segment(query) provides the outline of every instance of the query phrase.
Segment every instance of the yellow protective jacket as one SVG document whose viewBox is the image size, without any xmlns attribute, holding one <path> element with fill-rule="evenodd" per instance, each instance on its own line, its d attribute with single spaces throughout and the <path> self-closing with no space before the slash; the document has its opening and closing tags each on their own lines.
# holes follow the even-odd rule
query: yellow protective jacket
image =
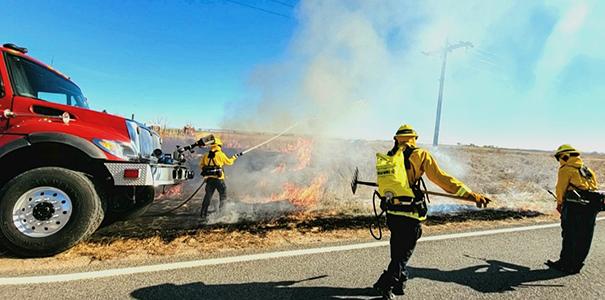
<svg viewBox="0 0 605 300">
<path fill-rule="evenodd" d="M 591 179 L 587 179 L 580 175 L 580 170 L 584 165 L 582 159 L 579 157 L 571 157 L 566 161 L 560 160 L 560 167 L 558 173 L 556 188 L 557 204 L 560 205 L 564 202 L 566 192 L 573 189 L 575 187 L 582 190 L 594 190 L 598 189 L 598 184 L 596 175 L 592 169 L 588 169 L 593 175 Z"/>
<path fill-rule="evenodd" d="M 200 162 L 200 169 L 206 166 L 215 165 L 222 168 L 225 165 L 233 165 L 237 158 L 234 156 L 230 158 L 222 151 L 220 147 L 216 145 L 212 145 L 210 151 L 215 151 L 215 156 L 213 160 L 209 159 L 209 153 L 206 153 L 202 158 Z M 224 170 L 221 177 L 215 176 L 206 176 L 209 178 L 213 178 L 224 179 L 225 177 Z"/>
<path fill-rule="evenodd" d="M 463 196 L 471 191 L 465 184 L 447 173 L 440 168 L 430 152 L 424 149 L 416 147 L 415 141 L 412 140 L 398 148 L 396 155 L 402 155 L 402 152 L 409 146 L 416 148 L 409 157 L 411 168 L 406 170 L 407 176 L 411 187 L 426 173 L 428 179 L 447 192 L 459 196 Z M 421 220 L 421 221 L 427 218 L 421 218 L 416 214 L 394 211 L 387 211 L 387 213 L 405 216 Z"/>
</svg>

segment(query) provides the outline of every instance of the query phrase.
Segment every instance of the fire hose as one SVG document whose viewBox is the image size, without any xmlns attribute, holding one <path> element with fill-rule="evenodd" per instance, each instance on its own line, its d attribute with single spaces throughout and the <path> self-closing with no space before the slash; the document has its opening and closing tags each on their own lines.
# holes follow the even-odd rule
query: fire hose
<svg viewBox="0 0 605 300">
<path fill-rule="evenodd" d="M 193 199 L 193 198 L 201 189 L 206 182 L 206 179 L 204 178 L 201 183 L 194 191 L 189 197 L 177 206 L 166 211 L 159 213 L 158 213 L 151 215 L 147 215 L 151 217 L 163 216 L 171 213 L 182 207 L 186 204 Z"/>
</svg>

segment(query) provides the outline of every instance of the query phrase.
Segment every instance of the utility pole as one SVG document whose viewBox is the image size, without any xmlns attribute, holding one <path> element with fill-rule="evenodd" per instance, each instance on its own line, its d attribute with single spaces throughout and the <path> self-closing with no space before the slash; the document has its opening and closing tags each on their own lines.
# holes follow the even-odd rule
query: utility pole
<svg viewBox="0 0 605 300">
<path fill-rule="evenodd" d="M 450 45 L 448 40 L 446 40 L 442 55 L 442 63 L 440 80 L 438 98 L 436 117 L 435 125 L 435 129 L 433 142 L 433 146 L 438 146 L 439 140 L 439 134 L 440 126 L 441 114 L 443 99 L 443 91 L 445 78 L 445 74 L 447 59 L 447 54 L 452 51 L 459 48 L 465 48 L 467 49 L 473 47 L 473 43 L 466 41 L 465 42 L 459 41 L 458 43 Z M 424 52 L 423 53 L 428 55 L 430 53 Z"/>
</svg>

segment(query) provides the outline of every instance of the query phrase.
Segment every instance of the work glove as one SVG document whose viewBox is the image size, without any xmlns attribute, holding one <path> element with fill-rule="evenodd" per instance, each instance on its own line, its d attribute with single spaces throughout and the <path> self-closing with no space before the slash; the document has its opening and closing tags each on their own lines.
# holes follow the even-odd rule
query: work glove
<svg viewBox="0 0 605 300">
<path fill-rule="evenodd" d="M 481 194 L 472 192 L 468 192 L 465 196 L 466 196 L 466 198 L 475 202 L 477 207 L 480 208 L 486 208 L 487 206 L 491 201 L 491 199 L 490 199 L 485 196 Z"/>
</svg>

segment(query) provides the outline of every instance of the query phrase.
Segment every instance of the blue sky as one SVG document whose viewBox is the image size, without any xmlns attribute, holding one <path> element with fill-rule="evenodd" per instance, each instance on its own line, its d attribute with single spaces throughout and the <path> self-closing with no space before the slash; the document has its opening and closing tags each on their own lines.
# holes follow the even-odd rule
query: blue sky
<svg viewBox="0 0 605 300">
<path fill-rule="evenodd" d="M 420 142 L 430 143 L 432 138 L 440 62 L 440 55 L 424 56 L 423 51 L 439 50 L 446 41 L 472 41 L 474 48 L 450 52 L 445 87 L 441 142 L 449 144 L 459 143 L 550 150 L 562 143 L 571 143 L 583 150 L 605 152 L 605 85 L 605 18 L 605 4 L 599 1 L 333 1 L 256 0 L 176 1 L 105 1 L 101 3 L 57 1 L 7 1 L 0 23 L 4 29 L 3 42 L 12 42 L 28 47 L 31 55 L 44 61 L 72 77 L 82 88 L 95 108 L 127 116 L 134 112 L 141 121 L 166 120 L 170 126 L 180 126 L 191 121 L 196 127 L 216 127 L 276 130 L 289 126 L 295 120 L 303 120 L 299 131 L 365 139 L 388 139 L 401 123 L 412 123 L 421 134 Z"/>
<path fill-rule="evenodd" d="M 48 63 L 69 76 L 81 87 L 95 109 L 106 109 L 110 112 L 130 116 L 131 112 L 140 120 L 153 121 L 159 118 L 167 119 L 172 126 L 180 126 L 188 122 L 205 127 L 217 127 L 223 118 L 225 102 L 240 98 L 245 91 L 246 78 L 255 66 L 279 56 L 286 46 L 296 23 L 295 19 L 278 16 L 225 1 L 8 1 L 8 5 L 3 4 L 3 16 L 0 20 L 3 30 L 3 40 L 27 47 L 33 57 Z M 293 17 L 292 8 L 268 1 L 258 1 L 260 6 Z"/>
</svg>

